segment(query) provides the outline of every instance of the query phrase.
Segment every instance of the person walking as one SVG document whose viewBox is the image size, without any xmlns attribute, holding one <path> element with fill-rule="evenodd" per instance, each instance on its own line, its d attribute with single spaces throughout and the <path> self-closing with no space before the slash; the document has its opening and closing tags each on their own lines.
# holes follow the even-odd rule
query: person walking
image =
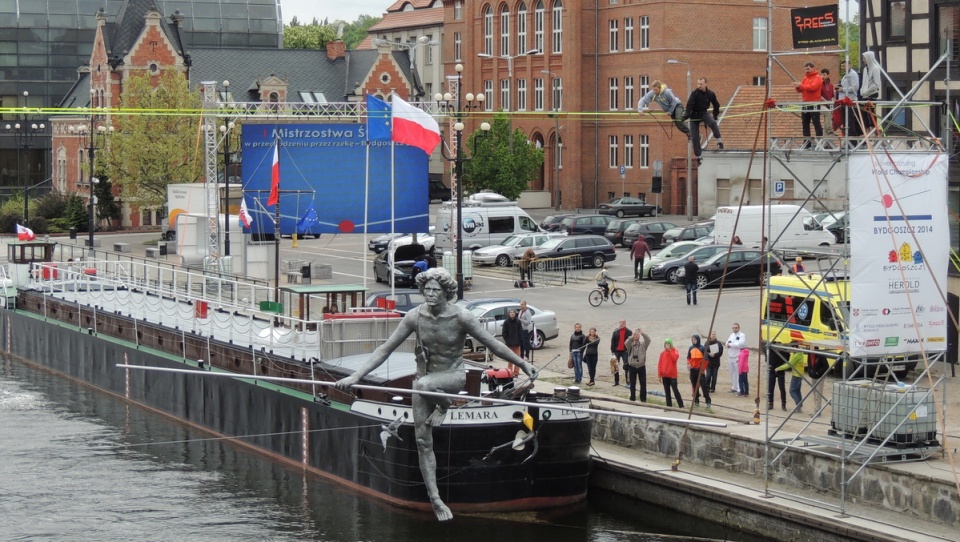
<svg viewBox="0 0 960 542">
<path fill-rule="evenodd" d="M 782 351 L 778 350 L 770 350 L 772 355 L 768 357 L 768 383 L 767 406 L 768 410 L 774 410 L 774 405 L 775 393 L 777 386 L 779 386 L 781 406 L 782 410 L 786 411 L 786 400 L 785 371 L 777 369 L 781 364 L 786 362 L 789 357 L 783 355 Z"/>
<path fill-rule="evenodd" d="M 727 339 L 726 344 L 729 370 L 731 382 L 731 393 L 740 394 L 739 383 L 739 358 L 740 350 L 746 347 L 745 335 L 740 330 L 740 324 L 734 323 L 732 327 L 732 332 Z"/>
<path fill-rule="evenodd" d="M 598 335 L 595 327 L 591 327 L 588 331 L 586 343 L 584 350 L 583 360 L 587 367 L 589 379 L 588 386 L 594 386 L 596 371 L 598 363 L 598 348 L 600 339 Z"/>
<path fill-rule="evenodd" d="M 710 331 L 706 345 L 707 365 L 706 381 L 704 387 L 712 393 L 716 392 L 716 385 L 719 372 L 721 366 L 721 362 L 723 351 L 723 345 L 718 340 L 715 331 Z"/>
<path fill-rule="evenodd" d="M 686 292 L 686 299 L 687 305 L 691 305 L 691 297 L 692 299 L 692 304 L 697 306 L 697 274 L 699 271 L 699 266 L 696 264 L 694 256 L 690 256 L 684 266 L 684 280 Z"/>
<path fill-rule="evenodd" d="M 521 345 L 522 325 L 517 316 L 517 312 L 512 309 L 508 313 L 508 317 L 503 323 L 501 332 L 505 345 L 509 347 L 513 352 L 519 356 L 521 351 Z M 512 363 L 508 363 L 508 368 L 514 376 L 518 376 L 520 372 L 520 367 Z"/>
<path fill-rule="evenodd" d="M 667 406 L 672 408 L 671 390 L 676 398 L 679 408 L 683 408 L 683 403 L 678 386 L 678 373 L 677 364 L 679 357 L 679 352 L 674 346 L 672 339 L 668 338 L 664 340 L 664 348 L 660 355 L 658 363 L 658 378 L 663 385 Z"/>
<path fill-rule="evenodd" d="M 803 379 L 806 356 L 800 351 L 792 352 L 787 362 L 779 367 L 778 370 L 791 370 L 791 379 L 789 391 L 790 396 L 795 402 L 794 413 L 802 413 L 802 406 L 803 396 L 801 390 Z M 798 343 L 794 342 L 793 345 L 799 347 Z"/>
<path fill-rule="evenodd" d="M 707 87 L 707 79 L 701 76 L 697 81 L 697 89 L 693 90 L 688 99 L 685 111 L 682 120 L 689 119 L 691 126 L 691 135 L 694 154 L 700 164 L 702 152 L 699 127 L 701 123 L 711 129 L 719 150 L 724 149 L 719 126 L 716 119 L 720 113 L 720 104 L 714 92 Z M 712 115 L 710 110 L 712 105 Z"/>
<path fill-rule="evenodd" d="M 749 348 L 741 348 L 738 358 L 738 365 L 739 377 L 738 382 L 740 391 L 739 396 L 746 397 L 749 395 Z"/>
<path fill-rule="evenodd" d="M 823 81 L 813 62 L 805 62 L 804 67 L 805 75 L 802 80 L 794 84 L 796 91 L 801 94 L 802 102 L 820 102 L 822 98 L 822 89 Z M 813 123 L 816 137 L 823 137 L 823 132 L 818 107 L 814 105 L 803 106 L 802 119 L 802 131 L 806 140 L 801 149 L 809 149 L 815 144 L 810 138 L 810 124 Z"/>
<path fill-rule="evenodd" d="M 574 327 L 574 332 L 570 335 L 569 344 L 570 355 L 573 362 L 574 376 L 574 384 L 580 384 L 583 376 L 583 362 L 584 352 L 587 342 L 587 336 L 583 333 L 581 323 L 576 323 Z"/>
<path fill-rule="evenodd" d="M 532 348 L 531 341 L 534 325 L 532 317 L 532 313 L 527 307 L 527 302 L 521 299 L 520 306 L 520 310 L 517 317 L 521 324 L 521 333 L 520 356 L 524 359 L 528 361 L 530 360 Z"/>
<path fill-rule="evenodd" d="M 676 128 L 690 139 L 691 135 L 690 130 L 683 118 L 684 112 L 683 104 L 663 82 L 656 80 L 651 83 L 651 91 L 647 92 L 639 101 L 637 109 L 641 115 L 648 112 L 651 103 L 656 103 L 665 113 L 671 117 Z"/>
<path fill-rule="evenodd" d="M 639 236 L 632 246 L 630 252 L 630 257 L 634 264 L 634 281 L 641 282 L 643 278 L 643 268 L 646 257 L 653 257 L 650 249 L 643 236 Z"/>
<path fill-rule="evenodd" d="M 851 66 L 847 60 L 843 60 L 840 65 L 844 73 L 840 81 L 836 86 L 836 100 L 841 101 L 848 99 L 856 102 L 860 85 L 860 79 L 856 70 Z M 849 135 L 851 134 L 850 128 L 852 123 L 859 122 L 855 117 L 854 111 L 848 104 L 835 109 L 832 117 L 834 130 Z"/>
<path fill-rule="evenodd" d="M 687 358 L 687 362 L 691 387 L 691 394 L 694 398 L 694 405 L 699 407 L 699 400 L 702 386 L 700 383 L 702 379 L 701 375 L 705 373 L 707 364 L 704 349 L 701 343 L 701 338 L 697 333 L 691 336 L 691 345 L 688 349 Z M 711 401 L 708 388 L 703 388 L 703 392 L 708 408 L 711 404 Z"/>
<path fill-rule="evenodd" d="M 616 358 L 620 367 L 626 367 L 627 351 L 627 344 L 633 332 L 626 326 L 626 321 L 622 319 L 619 322 L 619 327 L 612 333 L 610 351 L 614 358 Z M 620 382 L 620 374 L 619 370 L 613 370 L 614 382 L 614 386 L 619 386 Z"/>
<path fill-rule="evenodd" d="M 650 344 L 650 337 L 639 328 L 637 328 L 628 343 L 627 360 L 624 366 L 628 377 L 630 392 L 630 401 L 636 401 L 636 386 L 639 380 L 640 390 L 640 402 L 646 402 L 647 390 L 646 367 L 645 368 L 647 350 Z"/>
</svg>

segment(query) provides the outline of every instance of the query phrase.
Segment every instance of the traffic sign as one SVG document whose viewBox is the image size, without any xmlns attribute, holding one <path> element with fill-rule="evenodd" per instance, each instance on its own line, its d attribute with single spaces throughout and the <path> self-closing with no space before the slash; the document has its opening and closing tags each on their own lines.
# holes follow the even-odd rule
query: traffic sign
<svg viewBox="0 0 960 542">
<path fill-rule="evenodd" d="M 782 198 L 785 194 L 786 187 L 785 185 L 785 181 L 781 180 L 778 180 L 773 182 L 773 193 L 772 198 Z"/>
<path fill-rule="evenodd" d="M 623 165 L 622 164 L 619 168 L 619 173 L 622 179 L 623 177 L 624 179 L 626 172 L 626 167 Z"/>
</svg>

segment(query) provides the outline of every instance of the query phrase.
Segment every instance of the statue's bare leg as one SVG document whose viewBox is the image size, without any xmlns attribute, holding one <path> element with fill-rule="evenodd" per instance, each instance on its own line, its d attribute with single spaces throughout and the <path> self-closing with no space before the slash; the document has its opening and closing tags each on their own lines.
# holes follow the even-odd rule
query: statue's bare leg
<svg viewBox="0 0 960 542">
<path fill-rule="evenodd" d="M 434 414 L 426 415 L 434 407 L 433 403 L 419 396 L 414 396 L 413 402 L 416 439 L 418 450 L 420 467 L 429 498 L 435 514 L 439 521 L 446 521 L 453 518 L 452 512 L 440 498 L 436 478 L 436 460 L 433 445 L 433 427 L 425 422 Z"/>
</svg>

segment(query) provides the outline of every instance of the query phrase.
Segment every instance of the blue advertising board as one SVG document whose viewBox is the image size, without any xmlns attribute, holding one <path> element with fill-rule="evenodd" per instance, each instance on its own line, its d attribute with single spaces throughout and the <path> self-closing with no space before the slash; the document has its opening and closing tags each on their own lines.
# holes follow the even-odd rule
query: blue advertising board
<svg viewBox="0 0 960 542">
<path fill-rule="evenodd" d="M 406 233 L 427 232 L 429 224 L 428 157 L 421 149 L 397 144 L 391 153 L 391 141 L 367 141 L 365 124 L 244 124 L 242 136 L 242 174 L 244 199 L 252 217 L 251 234 L 273 234 L 275 207 L 266 205 L 271 187 L 271 173 L 275 144 L 279 140 L 280 231 L 282 235 L 332 233 L 387 233 L 393 231 Z"/>
</svg>

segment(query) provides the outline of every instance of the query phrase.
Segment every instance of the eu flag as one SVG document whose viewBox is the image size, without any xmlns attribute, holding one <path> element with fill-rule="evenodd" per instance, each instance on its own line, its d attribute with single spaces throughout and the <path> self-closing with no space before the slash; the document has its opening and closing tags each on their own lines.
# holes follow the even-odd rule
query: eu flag
<svg viewBox="0 0 960 542">
<path fill-rule="evenodd" d="M 390 104 L 373 96 L 368 94 L 366 95 L 367 117 L 367 138 L 369 141 L 382 140 L 390 141 L 392 136 L 391 123 L 391 119 L 392 113 Z"/>
<path fill-rule="evenodd" d="M 312 203 L 309 208 L 304 215 L 304 216 L 299 219 L 296 226 L 298 234 L 305 234 L 309 230 L 312 225 L 318 221 L 317 213 Z"/>
</svg>

